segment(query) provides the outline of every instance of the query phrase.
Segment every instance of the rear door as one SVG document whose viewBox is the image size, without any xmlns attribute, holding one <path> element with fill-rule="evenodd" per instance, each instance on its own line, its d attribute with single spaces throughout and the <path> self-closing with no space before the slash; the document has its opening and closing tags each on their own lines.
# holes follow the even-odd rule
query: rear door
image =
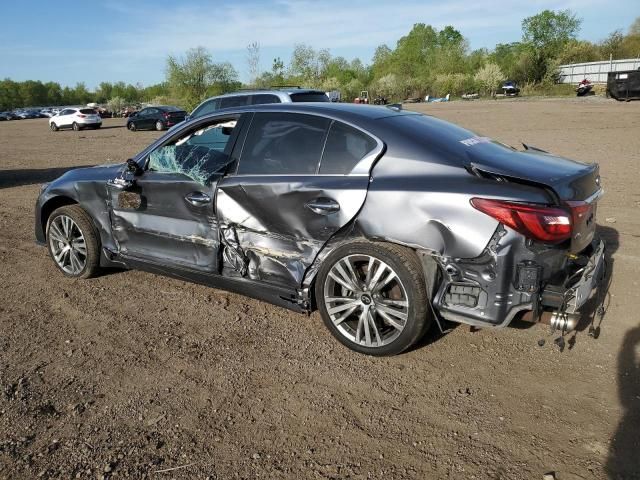
<svg viewBox="0 0 640 480">
<path fill-rule="evenodd" d="M 216 205 L 224 251 L 224 272 L 229 275 L 240 275 L 288 287 L 300 287 L 305 273 L 325 243 L 341 228 L 351 221 L 360 209 L 365 199 L 369 181 L 369 169 L 373 161 L 382 151 L 382 143 L 359 129 L 322 116 L 281 112 L 255 113 L 243 142 L 236 171 L 222 179 L 218 186 Z"/>
</svg>

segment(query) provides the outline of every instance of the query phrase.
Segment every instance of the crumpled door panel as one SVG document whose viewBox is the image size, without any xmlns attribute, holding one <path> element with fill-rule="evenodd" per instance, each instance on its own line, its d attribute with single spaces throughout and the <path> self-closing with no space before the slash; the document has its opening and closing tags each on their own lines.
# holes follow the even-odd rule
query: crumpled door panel
<svg viewBox="0 0 640 480">
<path fill-rule="evenodd" d="M 301 285 L 305 272 L 323 246 L 338 230 L 351 221 L 360 209 L 365 200 L 368 184 L 368 176 L 310 176 L 239 176 L 226 178 L 220 183 L 217 193 L 216 208 L 224 251 L 223 256 L 224 267 L 230 269 L 243 276 L 283 285 L 297 287 Z M 326 202 L 331 201 L 340 207 L 337 211 L 315 211 L 309 206 L 319 199 Z"/>
</svg>

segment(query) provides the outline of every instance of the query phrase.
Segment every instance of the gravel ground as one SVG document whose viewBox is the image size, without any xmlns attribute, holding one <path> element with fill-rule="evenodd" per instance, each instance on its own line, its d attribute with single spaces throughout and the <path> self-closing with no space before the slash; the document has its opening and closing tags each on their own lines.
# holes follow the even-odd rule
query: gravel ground
<svg viewBox="0 0 640 480">
<path fill-rule="evenodd" d="M 328 478 L 538 479 L 553 471 L 556 479 L 640 478 L 640 297 L 637 293 L 640 264 L 640 104 L 583 99 L 567 100 L 457 102 L 407 106 L 441 117 L 513 145 L 521 141 L 575 159 L 600 162 L 606 194 L 599 206 L 600 233 L 607 239 L 613 271 L 608 307 L 597 340 L 582 331 L 568 337 L 562 352 L 545 326 L 472 331 L 461 325 L 444 335 L 431 331 L 418 348 L 395 358 L 370 358 L 350 352 L 333 340 L 316 313 L 308 317 L 234 294 L 140 272 L 112 272 L 91 280 L 74 281 L 59 274 L 44 249 L 33 244 L 33 206 L 40 185 L 70 167 L 126 160 L 158 136 L 156 132 L 128 132 L 122 119 L 107 120 L 101 130 L 49 132 L 45 120 L 0 122 L 0 429 L 0 478 Z"/>
</svg>

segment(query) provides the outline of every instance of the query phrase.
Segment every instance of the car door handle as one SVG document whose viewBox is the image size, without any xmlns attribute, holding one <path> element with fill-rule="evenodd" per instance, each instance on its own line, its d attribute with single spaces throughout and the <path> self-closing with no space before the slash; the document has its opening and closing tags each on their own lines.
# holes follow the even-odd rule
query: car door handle
<svg viewBox="0 0 640 480">
<path fill-rule="evenodd" d="M 315 213 L 323 215 L 331 214 L 340 211 L 340 205 L 333 199 L 324 197 L 320 197 L 310 201 L 305 204 L 305 206 Z"/>
<path fill-rule="evenodd" d="M 208 195 L 202 192 L 192 192 L 185 196 L 185 200 L 195 206 L 204 206 L 211 203 L 212 198 Z"/>
</svg>

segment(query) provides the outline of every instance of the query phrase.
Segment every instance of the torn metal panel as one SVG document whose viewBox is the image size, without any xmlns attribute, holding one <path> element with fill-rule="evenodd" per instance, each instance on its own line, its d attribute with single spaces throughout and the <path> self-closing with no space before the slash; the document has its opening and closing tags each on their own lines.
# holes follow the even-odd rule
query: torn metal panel
<svg viewBox="0 0 640 480">
<path fill-rule="evenodd" d="M 567 261 L 566 253 L 562 248 L 537 246 L 528 243 L 524 237 L 500 225 L 495 231 L 489 243 L 478 257 L 465 259 L 440 256 L 433 257 L 440 267 L 442 280 L 433 302 L 444 318 L 475 324 L 503 325 L 511 321 L 517 312 L 537 308 L 539 286 L 551 280 L 551 273 L 561 271 Z"/>
<path fill-rule="evenodd" d="M 284 176 L 239 176 L 222 179 L 217 192 L 217 214 L 223 226 L 222 230 L 233 229 L 237 245 L 232 245 L 233 253 L 240 253 L 247 265 L 246 274 L 251 278 L 261 279 L 298 288 L 301 284 L 305 273 L 323 246 L 336 232 L 353 219 L 364 203 L 369 181 L 368 176 L 318 176 L 314 175 Z M 224 240 L 230 238 L 223 233 Z"/>
</svg>

